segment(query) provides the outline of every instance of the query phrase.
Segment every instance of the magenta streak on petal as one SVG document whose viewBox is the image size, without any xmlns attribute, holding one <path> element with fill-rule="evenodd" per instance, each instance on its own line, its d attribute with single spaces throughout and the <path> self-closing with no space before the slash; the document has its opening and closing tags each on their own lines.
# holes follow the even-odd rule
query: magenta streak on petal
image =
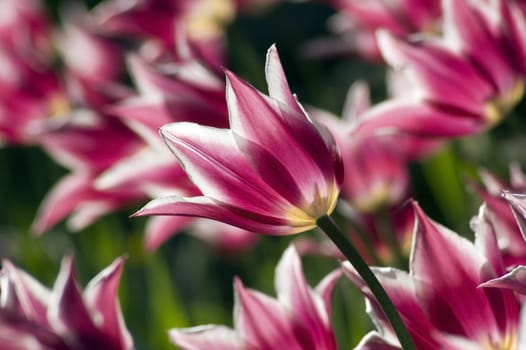
<svg viewBox="0 0 526 350">
<path fill-rule="evenodd" d="M 499 338 L 498 329 L 488 297 L 477 286 L 481 283 L 480 274 L 486 264 L 486 260 L 482 256 L 470 242 L 444 227 L 433 222 L 424 214 L 415 202 L 413 205 L 417 219 L 411 267 L 416 285 L 417 295 L 423 304 L 427 306 L 427 312 L 431 320 L 439 329 L 453 334 L 464 335 L 471 339 L 479 340 L 483 337 L 490 336 L 495 339 Z"/>
<path fill-rule="evenodd" d="M 424 99 L 438 103 L 451 105 L 464 110 L 464 114 L 471 114 L 480 115 L 484 107 L 480 105 L 495 94 L 495 90 L 486 80 L 472 65 L 468 60 L 444 46 L 430 41 L 424 41 L 410 44 L 395 38 L 386 32 L 380 32 L 378 36 L 380 45 L 387 61 L 396 68 L 407 69 L 414 73 L 414 77 L 418 83 L 419 90 L 423 89 Z"/>
<path fill-rule="evenodd" d="M 191 123 L 175 123 L 163 127 L 161 131 L 166 143 L 179 159 L 188 175 L 196 185 L 206 196 L 228 203 L 233 206 L 271 216 L 279 215 L 284 216 L 291 205 L 281 196 L 262 181 L 254 172 L 238 148 L 228 130 L 206 127 Z"/>
<path fill-rule="evenodd" d="M 124 258 L 117 258 L 111 265 L 107 267 L 91 280 L 84 290 L 83 296 L 87 307 L 91 313 L 99 313 L 102 317 L 101 322 L 96 324 L 97 326 L 118 349 L 133 349 L 133 341 L 125 326 L 118 300 L 118 289 L 120 278 L 122 273 Z"/>
<path fill-rule="evenodd" d="M 291 227 L 285 218 L 267 216 L 240 208 L 233 207 L 206 197 L 197 197 L 187 198 L 172 196 L 153 200 L 132 216 L 157 215 L 176 215 L 202 217 L 222 222 L 254 232 L 273 235 L 286 235 L 299 232 L 307 228 L 301 227 Z"/>
<path fill-rule="evenodd" d="M 227 71 L 227 100 L 229 108 L 231 129 L 233 133 L 258 144 L 282 161 L 302 191 L 304 197 L 313 201 L 317 185 L 322 197 L 327 197 L 327 191 L 334 181 L 333 166 L 326 144 L 312 123 L 292 109 L 275 100 L 266 97 L 233 74 Z M 273 182 L 274 178 L 264 179 L 279 192 L 280 184 Z M 250 164 L 256 164 L 256 160 L 252 160 Z M 249 158 L 251 153 L 246 152 Z"/>
<path fill-rule="evenodd" d="M 255 291 L 246 290 L 240 280 L 237 277 L 234 282 L 236 294 L 235 321 L 236 328 L 238 328 L 243 338 L 251 340 L 258 345 L 260 350 L 273 350 L 276 344 L 285 349 L 296 350 L 301 350 L 301 347 L 292 336 L 292 331 L 286 319 L 281 305 L 275 300 L 259 292 Z"/>
</svg>

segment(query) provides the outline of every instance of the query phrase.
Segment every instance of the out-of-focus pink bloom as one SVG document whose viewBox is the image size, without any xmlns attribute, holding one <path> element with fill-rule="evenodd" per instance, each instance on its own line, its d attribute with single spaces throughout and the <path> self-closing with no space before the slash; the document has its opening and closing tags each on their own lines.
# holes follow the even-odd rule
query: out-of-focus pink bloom
<svg viewBox="0 0 526 350">
<path fill-rule="evenodd" d="M 99 176 L 95 184 L 97 189 L 106 191 L 125 190 L 129 188 L 141 189 L 145 200 L 165 195 L 196 196 L 202 193 L 192 184 L 178 161 L 162 143 L 157 131 L 162 125 L 178 121 L 192 121 L 200 124 L 224 128 L 228 126 L 228 113 L 226 105 L 224 81 L 218 77 L 216 73 L 197 59 L 185 41 L 181 40 L 178 49 L 179 55 L 173 60 L 166 60 L 149 64 L 142 57 L 132 56 L 129 60 L 131 74 L 139 91 L 138 95 L 125 100 L 110 109 L 144 139 L 145 145 L 141 151 L 116 163 Z M 233 250 L 253 246 L 257 238 L 253 233 L 228 225 L 208 221 L 209 231 L 202 228 L 206 220 L 197 220 L 184 217 L 160 216 L 150 218 L 146 226 L 145 239 L 147 249 L 154 250 L 172 236 L 184 229 L 223 250 Z"/>
<path fill-rule="evenodd" d="M 522 193 L 517 193 L 505 191 L 501 194 L 509 204 L 524 239 L 526 240 L 526 194 Z"/>
<path fill-rule="evenodd" d="M 27 144 L 35 142 L 37 125 L 44 119 L 61 114 L 67 107 L 67 99 L 56 74 L 51 67 L 53 58 L 51 43 L 50 26 L 47 17 L 38 1 L 24 0 L 18 1 L 7 0 L 1 2 L 0 9 L 0 141 L 7 143 Z"/>
<path fill-rule="evenodd" d="M 27 273 L 14 266 L 10 261 L 4 260 L 0 276 L 0 341 L 4 349 L 38 349 L 77 350 L 100 349 L 130 350 L 134 348 L 132 339 L 125 325 L 118 300 L 117 292 L 124 259 L 119 258 L 93 278 L 83 291 L 80 290 L 74 277 L 72 258 L 68 257 L 62 261 L 61 269 L 52 290 L 45 287 Z"/>
<path fill-rule="evenodd" d="M 108 190 L 102 190 L 95 187 L 96 180 L 101 174 L 120 161 L 139 152 L 143 145 L 142 139 L 119 120 L 107 113 L 110 105 L 130 96 L 132 92 L 117 80 L 122 73 L 122 52 L 121 47 L 98 31 L 84 12 L 73 15 L 74 22 L 66 22 L 57 42 L 65 64 L 69 102 L 68 110 L 60 118 L 43 122 L 40 126 L 39 143 L 52 158 L 71 171 L 53 187 L 44 200 L 33 225 L 34 230 L 41 235 L 67 216 L 73 214 L 68 223 L 71 229 L 80 230 L 98 218 L 127 204 L 142 200 L 144 195 L 140 188 L 131 187 Z"/>
<path fill-rule="evenodd" d="M 77 12 L 68 13 L 62 29 L 57 36 L 57 47 L 65 65 L 65 75 L 69 94 L 72 104 L 79 104 L 103 112 L 108 104 L 129 96 L 131 92 L 126 89 L 120 81 L 124 72 L 124 48 L 113 39 L 105 35 L 95 25 L 92 18 L 85 12 Z"/>
<path fill-rule="evenodd" d="M 41 67 L 36 69 L 30 65 L 21 57 L 0 43 L 0 140 L 5 143 L 24 144 L 35 143 L 37 138 L 39 126 L 48 118 L 62 115 L 68 108 L 68 103 L 66 95 L 56 74 L 48 67 Z"/>
<path fill-rule="evenodd" d="M 270 47 L 267 58 L 266 75 L 270 96 L 264 95 L 232 73 L 227 71 L 227 99 L 230 121 L 230 129 L 213 128 L 192 123 L 175 123 L 161 127 L 161 133 L 166 143 L 181 162 L 189 176 L 203 194 L 199 197 L 185 197 L 173 196 L 153 200 L 134 215 L 176 215 L 204 217 L 234 225 L 251 231 L 279 235 L 301 232 L 315 227 L 317 218 L 332 213 L 337 201 L 343 173 L 340 155 L 336 145 L 329 133 L 325 131 L 320 132 L 311 121 L 290 91 L 275 47 Z"/>
<path fill-rule="evenodd" d="M 219 65 L 224 63 L 224 47 L 223 38 L 224 26 L 232 20 L 236 12 L 235 3 L 231 0 L 150 0 L 130 1 L 109 0 L 100 4 L 94 9 L 93 14 L 102 29 L 114 35 L 147 39 L 155 39 L 168 48 L 173 48 L 180 30 L 184 31 L 188 35 L 189 41 L 194 49 L 199 52 L 200 56 L 209 62 Z"/>
<path fill-rule="evenodd" d="M 359 0 L 323 0 L 339 12 L 330 19 L 329 24 L 332 30 L 340 35 L 340 39 L 320 39 L 309 45 L 310 53 L 316 55 L 334 53 L 357 53 L 370 60 L 378 61 L 382 59 L 375 34 L 378 29 L 384 29 L 399 37 L 407 37 L 411 34 L 440 31 L 441 11 L 440 0 L 396 0 L 387 2 L 382 0 L 363 1 Z"/>
<path fill-rule="evenodd" d="M 9 50 L 19 55 L 35 68 L 38 65 L 49 61 L 52 49 L 51 38 L 51 26 L 48 18 L 43 8 L 42 3 L 38 0 L 5 0 L 0 3 L 0 42 Z"/>
<path fill-rule="evenodd" d="M 417 218 L 413 243 L 409 273 L 393 268 L 372 268 L 375 274 L 398 310 L 414 341 L 417 349 L 447 349 L 464 350 L 485 348 L 498 349 L 518 349 L 524 336 L 524 325 L 520 324 L 520 303 L 514 294 L 508 290 L 480 288 L 481 284 L 503 274 L 505 270 L 497 244 L 492 220 L 485 210 L 481 209 L 479 216 L 472 221 L 472 226 L 475 232 L 475 244 L 429 219 L 422 211 L 418 205 L 414 204 L 415 213 Z M 349 264 L 345 262 L 344 271 L 357 284 L 368 299 L 368 310 L 378 328 L 378 332 L 372 332 L 362 340 L 356 349 L 400 349 L 395 337 L 381 310 L 368 289 Z"/>
<path fill-rule="evenodd" d="M 184 349 L 198 350 L 203 349 L 231 350 L 252 349 L 289 349 L 293 350 L 320 349 L 328 350 L 337 349 L 336 339 L 331 324 L 331 297 L 332 291 L 341 274 L 339 270 L 330 274 L 322 280 L 314 290 L 309 287 L 303 274 L 300 257 L 292 246 L 285 251 L 276 269 L 275 284 L 277 295 L 277 300 L 259 292 L 246 289 L 238 278 L 235 282 L 234 329 L 219 325 L 206 325 L 189 328 L 177 329 L 172 329 L 169 334 L 174 343 Z"/>
<path fill-rule="evenodd" d="M 359 127 L 363 132 L 386 133 L 400 132 L 429 137 L 457 137 L 478 133 L 498 123 L 523 95 L 524 85 L 524 70 L 523 66 L 524 38 L 521 42 L 513 29 L 525 25 L 526 19 L 523 13 L 507 2 L 499 2 L 503 6 L 497 7 L 494 2 L 478 2 L 476 6 L 464 0 L 455 1 L 447 0 L 444 4 L 444 35 L 442 39 L 427 38 L 406 42 L 385 31 L 379 33 L 379 44 L 385 59 L 392 66 L 406 73 L 409 88 L 403 96 L 380 104 L 370 110 L 363 118 Z"/>
<path fill-rule="evenodd" d="M 342 188 L 342 198 L 346 198 L 356 210 L 363 213 L 374 212 L 383 207 L 390 207 L 400 203 L 407 198 L 409 179 L 407 164 L 410 157 L 405 155 L 406 151 L 406 143 L 403 137 L 384 137 L 372 135 L 361 136 L 359 132 L 353 133 L 353 124 L 357 122 L 362 114 L 366 112 L 370 107 L 369 91 L 367 85 L 361 81 L 351 86 L 344 108 L 342 119 L 323 111 L 317 110 L 311 113 L 315 119 L 325 125 L 331 131 L 340 150 L 345 170 Z"/>
<path fill-rule="evenodd" d="M 513 266 L 517 264 L 526 264 L 526 243 L 523 238 L 516 220 L 508 202 L 502 196 L 502 191 L 510 191 L 516 193 L 526 192 L 526 178 L 517 163 L 510 164 L 510 182 L 508 183 L 496 177 L 486 170 L 480 170 L 480 176 L 484 187 L 474 185 L 477 191 L 487 205 L 488 209 L 494 214 L 494 223 L 497 227 L 496 232 L 498 243 L 505 261 L 505 266 Z"/>
<path fill-rule="evenodd" d="M 89 110 L 79 110 L 72 113 L 68 119 L 63 121 L 55 129 L 47 131 L 39 137 L 40 143 L 45 149 L 56 161 L 73 172 L 60 180 L 48 194 L 42 204 L 33 226 L 36 233 L 43 233 L 71 213 L 76 213 L 70 224 L 73 229 L 80 229 L 88 225 L 101 215 L 108 213 L 125 204 L 142 198 L 142 192 L 135 188 L 120 189 L 115 191 L 104 191 L 98 190 L 93 186 L 97 176 L 116 162 L 137 152 L 142 144 L 139 138 L 116 118 L 111 119 Z"/>
</svg>

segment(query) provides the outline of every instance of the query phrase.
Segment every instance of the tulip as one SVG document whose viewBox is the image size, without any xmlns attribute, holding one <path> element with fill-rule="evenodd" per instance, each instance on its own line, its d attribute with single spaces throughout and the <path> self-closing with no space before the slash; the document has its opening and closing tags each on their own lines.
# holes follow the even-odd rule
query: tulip
<svg viewBox="0 0 526 350">
<path fill-rule="evenodd" d="M 521 304 L 512 292 L 502 289 L 484 289 L 484 283 L 504 274 L 503 262 L 497 244 L 492 217 L 483 207 L 472 223 L 475 234 L 475 243 L 471 242 L 428 218 L 417 204 L 413 203 L 416 219 L 409 273 L 395 268 L 372 268 L 386 290 L 407 326 L 418 349 L 448 349 L 465 350 L 482 348 L 501 349 L 517 349 L 518 339 L 524 336 L 520 320 Z M 371 332 L 362 341 L 356 349 L 403 349 L 393 338 L 391 329 L 386 323 L 385 317 L 370 292 L 348 263 L 344 263 L 344 273 L 361 288 L 368 301 L 369 312 L 380 332 Z"/>
<path fill-rule="evenodd" d="M 132 339 L 125 325 L 118 301 L 117 290 L 124 259 L 119 258 L 93 278 L 82 293 L 74 276 L 72 257 L 67 257 L 63 259 L 59 275 L 51 291 L 28 274 L 7 260 L 3 260 L 3 267 L 0 273 L 0 343 L 8 349 L 37 349 L 84 350 L 93 349 L 130 350 L 134 348 Z"/>
<path fill-rule="evenodd" d="M 300 257 L 291 245 L 284 253 L 276 268 L 275 283 L 277 294 L 276 299 L 257 291 L 246 289 L 241 280 L 236 278 L 235 282 L 234 329 L 218 325 L 207 325 L 170 330 L 169 334 L 172 341 L 183 349 L 212 349 L 222 350 L 265 349 L 284 348 L 293 350 L 312 349 L 337 350 L 336 341 L 330 318 L 331 314 L 331 297 L 332 291 L 342 272 L 337 270 L 325 277 L 314 290 L 309 287 L 303 274 Z"/>
</svg>

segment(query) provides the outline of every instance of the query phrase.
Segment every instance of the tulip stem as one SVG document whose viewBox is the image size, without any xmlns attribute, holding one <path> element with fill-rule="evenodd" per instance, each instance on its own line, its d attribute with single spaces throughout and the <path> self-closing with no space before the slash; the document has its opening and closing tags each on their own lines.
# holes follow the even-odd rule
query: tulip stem
<svg viewBox="0 0 526 350">
<path fill-rule="evenodd" d="M 316 222 L 318 227 L 323 230 L 326 234 L 340 250 L 349 261 L 370 289 L 391 325 L 399 340 L 402 349 L 407 350 L 417 350 L 410 335 L 398 312 L 384 289 L 372 271 L 346 236 L 339 228 L 329 216 L 322 216 Z"/>
</svg>

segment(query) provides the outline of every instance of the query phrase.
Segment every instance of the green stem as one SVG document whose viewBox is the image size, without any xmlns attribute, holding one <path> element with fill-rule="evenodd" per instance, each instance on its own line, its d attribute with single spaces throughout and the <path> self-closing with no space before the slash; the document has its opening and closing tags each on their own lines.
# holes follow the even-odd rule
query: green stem
<svg viewBox="0 0 526 350">
<path fill-rule="evenodd" d="M 324 231 L 327 235 L 337 246 L 352 265 L 370 289 L 391 325 L 399 340 L 402 349 L 407 350 L 416 350 L 414 343 L 397 310 L 374 274 L 351 243 L 329 216 L 322 216 L 317 221 L 317 226 Z"/>
</svg>

